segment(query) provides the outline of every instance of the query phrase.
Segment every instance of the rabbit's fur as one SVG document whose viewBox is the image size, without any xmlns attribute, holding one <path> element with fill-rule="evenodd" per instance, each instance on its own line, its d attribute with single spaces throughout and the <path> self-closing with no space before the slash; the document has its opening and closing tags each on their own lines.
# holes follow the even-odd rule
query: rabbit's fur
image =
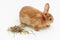
<svg viewBox="0 0 60 40">
<path fill-rule="evenodd" d="M 22 8 L 21 11 L 19 12 L 19 19 L 20 19 L 21 24 L 25 25 L 24 28 L 25 26 L 31 26 L 35 31 L 39 31 L 41 28 L 45 28 L 48 27 L 53 22 L 53 16 L 50 13 L 47 12 L 49 11 L 49 8 L 50 7 L 48 3 L 45 4 L 44 12 L 42 12 L 30 6 L 25 6 Z M 23 27 L 23 26 L 22 27 Z"/>
</svg>

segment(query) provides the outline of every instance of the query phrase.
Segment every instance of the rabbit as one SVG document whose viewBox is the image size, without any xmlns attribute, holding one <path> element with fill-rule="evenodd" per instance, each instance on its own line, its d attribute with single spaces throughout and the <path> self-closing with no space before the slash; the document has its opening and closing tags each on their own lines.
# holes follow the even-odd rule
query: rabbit
<svg viewBox="0 0 60 40">
<path fill-rule="evenodd" d="M 26 6 L 22 7 L 22 8 L 19 13 L 19 19 L 21 24 L 21 28 L 22 26 L 23 28 L 27 26 L 31 26 L 31 29 L 32 27 L 35 31 L 39 31 L 40 29 L 49 27 L 52 22 L 53 24 L 53 18 L 52 14 L 48 13 L 49 11 L 50 6 L 49 3 L 46 3 L 44 9 L 44 11 L 42 12 L 39 10 L 31 6 Z"/>
</svg>

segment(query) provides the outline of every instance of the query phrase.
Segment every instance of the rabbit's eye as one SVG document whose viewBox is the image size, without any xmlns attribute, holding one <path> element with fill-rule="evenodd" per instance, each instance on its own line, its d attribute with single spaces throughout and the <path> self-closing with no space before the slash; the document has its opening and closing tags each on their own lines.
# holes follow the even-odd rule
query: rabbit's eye
<svg viewBox="0 0 60 40">
<path fill-rule="evenodd" d="M 52 20 L 52 18 L 48 19 L 51 20 Z"/>
</svg>

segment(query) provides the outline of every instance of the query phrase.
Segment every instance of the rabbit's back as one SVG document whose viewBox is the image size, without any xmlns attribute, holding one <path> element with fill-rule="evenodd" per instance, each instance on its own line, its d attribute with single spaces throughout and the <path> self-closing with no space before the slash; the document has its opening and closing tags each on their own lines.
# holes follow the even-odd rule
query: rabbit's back
<svg viewBox="0 0 60 40">
<path fill-rule="evenodd" d="M 19 15 L 21 23 L 25 23 L 25 24 L 35 27 L 33 26 L 40 25 L 43 20 L 42 17 L 42 12 L 34 8 L 29 6 L 25 6 L 25 8 L 24 6 L 20 12 L 20 17 Z"/>
</svg>

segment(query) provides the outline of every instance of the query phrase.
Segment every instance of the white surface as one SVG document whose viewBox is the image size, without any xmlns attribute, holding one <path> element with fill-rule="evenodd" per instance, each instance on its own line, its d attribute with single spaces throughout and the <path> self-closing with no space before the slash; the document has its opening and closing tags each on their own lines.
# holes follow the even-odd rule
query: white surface
<svg viewBox="0 0 60 40">
<path fill-rule="evenodd" d="M 0 0 L 0 40 L 60 40 L 60 0 Z M 34 32 L 35 34 L 36 35 L 30 34 L 25 34 L 27 35 L 21 34 L 23 35 L 19 34 L 14 34 L 7 31 L 8 27 L 12 26 L 13 25 L 18 25 L 19 23 L 19 12 L 22 6 L 29 5 L 27 6 L 32 6 L 42 11 L 44 10 L 44 6 L 46 2 L 47 4 L 47 1 L 50 5 L 50 10 L 49 11 L 54 17 L 54 21 L 50 28 L 46 29 L 47 30 L 42 30 L 38 32 Z"/>
</svg>

